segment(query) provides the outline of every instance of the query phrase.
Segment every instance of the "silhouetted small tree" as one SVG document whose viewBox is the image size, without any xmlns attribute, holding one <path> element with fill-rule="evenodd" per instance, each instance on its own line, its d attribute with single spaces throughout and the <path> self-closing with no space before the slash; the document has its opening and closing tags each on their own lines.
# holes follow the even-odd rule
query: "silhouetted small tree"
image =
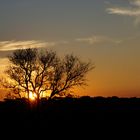
<svg viewBox="0 0 140 140">
<path fill-rule="evenodd" d="M 85 77 L 88 71 L 92 70 L 93 69 L 93 65 L 89 62 L 83 62 L 77 57 L 71 54 L 72 55 L 67 55 L 63 58 L 58 57 L 55 51 L 49 51 L 39 52 L 37 49 L 33 48 L 29 48 L 27 49 L 23 49 L 15 50 L 12 55 L 11 54 L 8 58 L 11 64 L 7 69 L 6 72 L 11 80 L 11 82 L 10 86 L 14 88 L 18 93 L 20 96 L 20 92 L 26 93 L 28 96 L 28 100 L 30 92 L 34 93 L 38 102 L 40 98 L 44 91 L 45 92 L 50 91 L 50 99 L 54 97 L 55 95 L 59 95 L 63 93 L 65 93 L 70 89 L 76 86 L 79 86 L 86 85 L 86 81 Z"/>
</svg>

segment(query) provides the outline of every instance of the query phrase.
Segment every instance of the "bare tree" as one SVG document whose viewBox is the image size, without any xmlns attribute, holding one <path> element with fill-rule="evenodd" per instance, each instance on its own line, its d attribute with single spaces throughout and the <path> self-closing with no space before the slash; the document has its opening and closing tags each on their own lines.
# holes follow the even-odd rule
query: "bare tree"
<svg viewBox="0 0 140 140">
<path fill-rule="evenodd" d="M 90 62 L 81 62 L 79 58 L 70 54 L 72 55 L 66 55 L 64 59 L 61 61 L 60 59 L 57 63 L 53 68 L 53 75 L 50 80 L 51 86 L 50 90 L 51 89 L 52 90 L 50 98 L 57 94 L 62 94 L 60 93 L 65 92 L 72 88 L 76 86 L 79 86 L 86 85 L 86 81 L 85 76 L 87 73 L 89 71 L 93 69 L 93 67 Z"/>
<path fill-rule="evenodd" d="M 63 93 L 65 93 L 70 89 L 76 86 L 81 86 L 86 84 L 86 80 L 85 77 L 88 71 L 92 70 L 94 68 L 90 62 L 83 62 L 77 57 L 71 54 L 72 55 L 67 55 L 63 58 L 58 57 L 54 51 L 47 51 L 43 53 L 38 53 L 40 52 L 36 49 L 31 48 L 27 49 L 20 49 L 13 52 L 13 54 L 8 57 L 10 62 L 11 62 L 11 66 L 6 70 L 6 72 L 12 81 L 14 81 L 13 88 L 15 87 L 15 89 L 19 92 L 23 92 L 27 94 L 29 100 L 29 96 L 30 92 L 35 94 L 38 102 L 40 98 L 42 93 L 48 91 L 48 89 L 51 93 L 50 94 L 50 99 L 54 97 L 55 95 L 59 95 Z"/>
</svg>

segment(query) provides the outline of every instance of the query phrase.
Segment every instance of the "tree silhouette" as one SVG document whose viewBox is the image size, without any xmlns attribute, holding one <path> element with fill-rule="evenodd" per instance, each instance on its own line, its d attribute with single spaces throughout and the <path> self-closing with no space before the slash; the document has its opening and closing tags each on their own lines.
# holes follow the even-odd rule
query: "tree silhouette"
<svg viewBox="0 0 140 140">
<path fill-rule="evenodd" d="M 50 99 L 54 97 L 55 95 L 59 95 L 65 93 L 70 89 L 76 86 L 79 86 L 86 85 L 86 81 L 85 77 L 88 71 L 92 70 L 93 69 L 93 65 L 89 62 L 83 62 L 77 57 L 72 54 L 71 55 L 67 55 L 63 58 L 58 57 L 55 51 L 48 51 L 48 50 L 41 52 L 34 48 L 30 48 L 26 49 L 23 49 L 15 50 L 12 55 L 11 54 L 8 58 L 11 64 L 7 69 L 6 72 L 11 80 L 10 87 L 13 87 L 18 94 L 22 93 L 26 93 L 29 100 L 29 98 L 30 92 L 35 95 L 37 102 L 41 97 L 44 91 L 45 92 L 50 91 Z"/>
</svg>

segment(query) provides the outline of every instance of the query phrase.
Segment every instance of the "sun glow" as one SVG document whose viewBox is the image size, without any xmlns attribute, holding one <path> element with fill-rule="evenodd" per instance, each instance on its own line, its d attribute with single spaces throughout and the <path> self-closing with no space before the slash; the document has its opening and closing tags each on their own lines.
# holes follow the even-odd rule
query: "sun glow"
<svg viewBox="0 0 140 140">
<path fill-rule="evenodd" d="M 29 100 L 34 101 L 37 99 L 37 95 L 33 92 L 30 91 L 29 94 Z M 49 97 L 51 92 L 49 91 L 47 92 L 41 92 L 40 94 L 40 98 L 45 98 Z"/>
<path fill-rule="evenodd" d="M 29 94 L 29 99 L 33 101 L 36 100 L 37 96 L 35 93 L 31 92 Z"/>
</svg>

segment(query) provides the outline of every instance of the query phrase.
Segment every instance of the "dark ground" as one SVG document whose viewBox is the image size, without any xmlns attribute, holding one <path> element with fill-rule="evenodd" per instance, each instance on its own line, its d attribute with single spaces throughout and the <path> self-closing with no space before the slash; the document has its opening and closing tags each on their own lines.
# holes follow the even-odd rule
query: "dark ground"
<svg viewBox="0 0 140 140">
<path fill-rule="evenodd" d="M 87 96 L 84 96 L 80 98 L 74 98 L 54 99 L 49 101 L 42 99 L 38 108 L 29 107 L 28 103 L 23 99 L 9 100 L 3 101 L 5 102 L 0 102 L 0 126 L 2 130 L 0 136 L 3 132 L 7 132 L 5 136 L 11 135 L 13 137 L 19 135 L 21 138 L 27 134 L 31 136 L 49 137 L 53 138 L 53 137 L 69 139 L 70 137 L 72 138 L 76 136 L 79 137 L 85 137 L 88 139 L 93 139 L 95 136 L 100 137 L 112 137 L 112 140 L 117 137 L 124 136 L 130 136 L 128 135 L 136 136 L 136 135 L 140 136 L 140 98 L 126 98 L 110 97 L 106 98 L 100 97 L 96 97 L 92 98 Z M 10 134 L 12 131 L 12 135 Z"/>
</svg>

